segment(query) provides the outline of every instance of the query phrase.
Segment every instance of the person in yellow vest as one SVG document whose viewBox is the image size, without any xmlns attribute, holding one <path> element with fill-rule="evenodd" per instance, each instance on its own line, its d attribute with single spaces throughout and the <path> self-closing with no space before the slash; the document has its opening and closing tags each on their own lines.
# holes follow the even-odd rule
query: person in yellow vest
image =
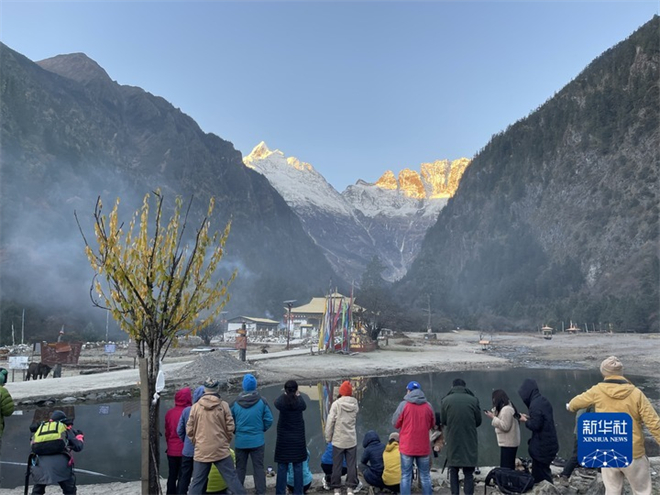
<svg viewBox="0 0 660 495">
<path fill-rule="evenodd" d="M 206 494 L 222 494 L 227 493 L 228 486 L 224 479 L 216 467 L 212 465 L 208 478 L 207 483 Z M 230 453 L 233 461 L 235 462 L 235 454 L 233 449 L 230 449 Z"/>
<path fill-rule="evenodd" d="M 395 493 L 399 493 L 400 489 L 401 471 L 401 462 L 399 448 L 399 432 L 394 432 L 389 435 L 389 440 L 383 453 L 383 458 L 384 468 L 382 476 L 382 480 L 385 487 Z"/>
<path fill-rule="evenodd" d="M 600 370 L 604 380 L 583 393 L 573 398 L 567 405 L 567 409 L 572 412 L 593 405 L 596 413 L 603 412 L 627 413 L 631 416 L 633 424 L 633 459 L 630 465 L 622 468 L 610 467 L 601 469 L 602 480 L 605 486 L 606 495 L 621 495 L 625 476 L 634 495 L 650 495 L 652 490 L 649 458 L 646 456 L 644 436 L 642 426 L 646 426 L 656 441 L 660 444 L 660 418 L 648 399 L 642 391 L 626 379 L 622 374 L 623 366 L 620 360 L 616 356 L 611 356 L 602 361 Z"/>
</svg>

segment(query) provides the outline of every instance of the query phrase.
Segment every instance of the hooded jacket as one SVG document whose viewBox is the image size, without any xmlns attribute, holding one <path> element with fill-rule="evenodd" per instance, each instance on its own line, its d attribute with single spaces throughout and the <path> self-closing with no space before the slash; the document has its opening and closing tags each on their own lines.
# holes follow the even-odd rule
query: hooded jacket
<svg viewBox="0 0 660 495">
<path fill-rule="evenodd" d="M 14 411 L 14 403 L 12 398 L 8 390 L 4 386 L 1 382 L 2 378 L 0 375 L 0 437 L 1 439 L 4 429 L 5 422 L 4 417 L 7 416 L 11 416 Z"/>
<path fill-rule="evenodd" d="M 491 423 L 495 430 L 499 447 L 518 447 L 520 443 L 521 439 L 519 422 L 515 415 L 515 410 L 513 406 L 508 404 L 501 408 L 499 415 L 497 415 L 493 418 Z M 493 411 L 494 415 L 496 412 L 494 409 Z"/>
<path fill-rule="evenodd" d="M 382 478 L 383 483 L 387 486 L 399 485 L 401 478 L 401 461 L 399 447 L 399 443 L 395 441 L 390 441 L 385 447 L 383 454 L 383 460 L 384 468 Z"/>
<path fill-rule="evenodd" d="M 442 400 L 441 405 L 441 418 L 445 442 L 445 451 L 447 458 L 447 465 L 451 467 L 473 467 L 478 465 L 478 440 L 477 429 L 482 423 L 482 414 L 478 400 L 470 390 L 463 386 L 454 386 Z"/>
<path fill-rule="evenodd" d="M 406 394 L 403 401 L 398 406 L 392 418 L 392 423 L 395 428 L 400 430 L 399 447 L 400 453 L 409 456 L 429 456 L 431 451 L 429 437 L 429 431 L 435 426 L 435 415 L 432 407 L 427 401 L 423 392 L 421 389 L 415 389 Z"/>
<path fill-rule="evenodd" d="M 359 410 L 358 400 L 351 396 L 342 396 L 332 403 L 326 422 L 325 433 L 325 438 L 326 442 L 332 442 L 335 447 L 343 449 L 349 449 L 357 446 L 357 437 L 356 426 L 357 414 Z"/>
<path fill-rule="evenodd" d="M 273 422 L 273 418 L 271 410 L 266 400 L 260 396 L 259 392 L 255 390 L 248 392 L 242 392 L 230 407 L 231 411 L 234 418 L 236 431 L 235 448 L 240 449 L 250 449 L 259 447 L 265 444 L 264 432 L 268 430 Z"/>
<path fill-rule="evenodd" d="M 553 410 L 552 406 L 548 400 L 540 394 L 535 380 L 531 379 L 526 379 L 521 386 L 518 392 L 520 397 L 527 407 L 529 419 L 525 422 L 525 426 L 532 432 L 532 436 L 528 441 L 528 453 L 533 460 L 549 465 L 554 459 L 559 449 L 553 414 Z"/>
<path fill-rule="evenodd" d="M 186 428 L 186 433 L 194 446 L 194 454 L 193 459 L 198 462 L 212 462 L 224 459 L 230 456 L 230 446 L 235 429 L 235 425 L 228 404 L 215 394 L 206 393 L 192 406 Z"/>
<path fill-rule="evenodd" d="M 187 406 L 183 411 L 177 427 L 177 434 L 184 443 L 184 446 L 182 452 L 182 456 L 189 457 L 194 457 L 194 447 L 191 441 L 186 434 L 186 428 L 191 408 L 191 406 Z M 199 400 L 204 393 L 204 386 L 199 386 L 193 393 L 193 404 Z"/>
<path fill-rule="evenodd" d="M 167 447 L 167 455 L 171 457 L 181 457 L 184 446 L 184 443 L 177 434 L 177 430 L 180 419 L 185 408 L 192 405 L 192 393 L 190 389 L 186 387 L 176 392 L 174 400 L 175 406 L 167 411 L 165 415 L 165 436 Z"/>
<path fill-rule="evenodd" d="M 363 441 L 363 452 L 360 463 L 367 469 L 362 469 L 365 479 L 370 486 L 382 486 L 382 476 L 384 468 L 383 453 L 385 449 L 385 445 L 380 440 L 378 435 L 375 431 L 371 430 L 365 434 Z"/>
<path fill-rule="evenodd" d="M 643 436 L 642 425 L 646 426 L 656 441 L 660 444 L 660 418 L 648 399 L 643 392 L 622 376 L 608 376 L 603 382 L 599 383 L 583 393 L 573 398 L 568 405 L 568 409 L 573 412 L 591 405 L 595 406 L 595 412 L 615 412 L 628 413 L 633 421 L 633 458 L 636 459 L 645 456 L 644 434 Z"/>
</svg>

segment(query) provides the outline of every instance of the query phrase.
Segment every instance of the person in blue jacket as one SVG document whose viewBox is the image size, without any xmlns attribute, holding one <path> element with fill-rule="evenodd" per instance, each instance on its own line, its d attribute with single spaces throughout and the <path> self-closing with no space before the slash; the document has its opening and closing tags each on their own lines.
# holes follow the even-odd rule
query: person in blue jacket
<svg viewBox="0 0 660 495">
<path fill-rule="evenodd" d="M 251 374 L 245 374 L 243 381 L 243 391 L 230 407 L 235 424 L 235 442 L 236 470 L 239 481 L 243 484 L 245 479 L 248 456 L 252 459 L 254 485 L 257 495 L 262 495 L 266 493 L 266 477 L 264 466 L 265 439 L 264 432 L 270 428 L 273 422 L 273 417 L 270 407 L 265 399 L 261 397 L 257 389 L 257 379 Z"/>
<path fill-rule="evenodd" d="M 303 493 L 306 493 L 311 486 L 313 479 L 313 475 L 310 469 L 309 465 L 310 457 L 310 453 L 307 449 L 307 459 L 303 463 L 302 467 L 303 473 Z M 288 467 L 287 476 L 287 487 L 292 494 L 294 490 L 294 481 L 293 464 L 289 463 Z"/>
<path fill-rule="evenodd" d="M 333 448 L 332 442 L 328 442 L 325 451 L 322 455 L 321 460 L 321 468 L 324 473 L 323 482 L 323 490 L 330 490 L 331 474 L 332 474 L 333 464 L 332 456 Z M 347 472 L 347 467 L 345 457 L 342 466 L 342 476 L 346 476 Z"/>
<path fill-rule="evenodd" d="M 363 442 L 363 453 L 361 459 L 359 468 L 363 475 L 365 480 L 369 485 L 383 489 L 385 486 L 382 480 L 382 476 L 384 468 L 383 453 L 385 449 L 385 445 L 381 442 L 377 433 L 370 429 L 365 435 Z"/>
<path fill-rule="evenodd" d="M 194 447 L 190 439 L 186 434 L 186 427 L 190 412 L 192 406 L 187 406 L 182 413 L 177 428 L 177 434 L 184 443 L 184 447 L 182 453 L 182 459 L 179 474 L 179 478 L 177 483 L 179 494 L 187 494 L 192 476 L 194 463 Z M 199 386 L 193 393 L 193 405 L 204 395 L 204 386 Z"/>
</svg>

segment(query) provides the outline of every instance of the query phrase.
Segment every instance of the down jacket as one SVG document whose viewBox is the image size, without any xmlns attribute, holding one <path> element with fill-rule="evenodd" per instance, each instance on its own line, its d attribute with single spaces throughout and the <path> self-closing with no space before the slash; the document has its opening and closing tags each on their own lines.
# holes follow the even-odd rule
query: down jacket
<svg viewBox="0 0 660 495">
<path fill-rule="evenodd" d="M 14 403 L 12 398 L 10 394 L 0 381 L 0 439 L 1 438 L 4 430 L 5 421 L 4 418 L 6 416 L 11 416 L 14 411 Z M 0 375 L 0 380 L 3 378 Z"/>
<path fill-rule="evenodd" d="M 303 414 L 307 407 L 307 405 L 302 396 L 298 395 L 291 401 L 284 393 L 275 400 L 274 406 L 278 409 L 279 413 L 277 428 L 277 436 L 274 457 L 274 461 L 278 463 L 303 463 L 307 457 L 307 453 L 305 433 L 305 424 Z"/>
<path fill-rule="evenodd" d="M 492 425 L 494 428 L 496 433 L 498 445 L 501 447 L 518 447 L 520 443 L 521 439 L 519 422 L 515 415 L 515 410 L 513 406 L 509 404 L 501 408 L 499 415 L 496 415 L 492 420 Z M 494 415 L 497 410 L 493 410 Z"/>
<path fill-rule="evenodd" d="M 192 392 L 188 387 L 178 390 L 174 397 L 175 406 L 167 411 L 165 415 L 165 436 L 167 447 L 167 455 L 171 457 L 181 457 L 184 446 L 184 443 L 178 435 L 177 430 L 180 419 L 185 408 L 192 405 Z"/>
<path fill-rule="evenodd" d="M 534 379 L 526 379 L 521 386 L 518 392 L 522 400 L 528 408 L 528 419 L 524 425 L 533 433 L 528 442 L 528 453 L 532 459 L 548 465 L 554 460 L 559 448 L 554 419 L 552 406 L 548 400 L 540 394 L 537 384 Z"/>
<path fill-rule="evenodd" d="M 595 412 L 618 412 L 627 413 L 633 418 L 633 458 L 637 459 L 645 455 L 644 435 L 642 429 L 642 425 L 646 426 L 657 442 L 660 443 L 660 418 L 648 399 L 643 392 L 622 376 L 608 376 L 603 382 L 599 383 L 583 393 L 573 398 L 568 405 L 568 409 L 573 412 L 591 405 L 595 406 Z"/>
<path fill-rule="evenodd" d="M 369 485 L 380 487 L 383 485 L 382 478 L 384 468 L 383 453 L 385 449 L 385 445 L 380 440 L 378 435 L 375 431 L 371 430 L 365 434 L 363 441 L 363 451 L 360 462 L 363 467 L 363 474 L 365 479 Z"/>
<path fill-rule="evenodd" d="M 326 422 L 325 431 L 325 438 L 326 442 L 331 442 L 335 447 L 343 449 L 349 449 L 357 446 L 356 420 L 359 409 L 357 399 L 351 396 L 342 396 L 332 403 Z"/>
<path fill-rule="evenodd" d="M 194 454 L 193 459 L 198 462 L 214 462 L 230 457 L 230 446 L 235 428 L 234 421 L 227 403 L 215 394 L 205 393 L 191 409 L 185 432 L 194 446 Z"/>
</svg>

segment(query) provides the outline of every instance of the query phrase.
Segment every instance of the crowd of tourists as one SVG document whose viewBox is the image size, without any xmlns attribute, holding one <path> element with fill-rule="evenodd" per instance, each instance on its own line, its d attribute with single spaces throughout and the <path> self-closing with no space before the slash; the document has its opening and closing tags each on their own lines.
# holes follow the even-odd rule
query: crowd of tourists
<svg viewBox="0 0 660 495">
<path fill-rule="evenodd" d="M 408 383 L 403 399 L 392 416 L 392 430 L 385 444 L 372 429 L 362 439 L 362 453 L 358 463 L 358 442 L 356 425 L 360 407 L 348 380 L 341 384 L 327 416 L 324 434 L 328 446 L 319 462 L 323 471 L 323 488 L 341 494 L 343 477 L 347 495 L 351 495 L 362 488 L 358 470 L 367 486 L 395 493 L 410 494 L 412 489 L 413 472 L 416 467 L 423 495 L 432 493 L 430 469 L 433 451 L 443 447 L 452 495 L 460 494 L 460 474 L 465 495 L 473 495 L 479 448 L 477 430 L 484 417 L 490 420 L 500 448 L 500 467 L 515 470 L 522 426 L 531 432 L 528 448 L 534 482 L 555 482 L 550 467 L 559 450 L 552 405 L 541 393 L 535 379 L 525 379 L 517 392 L 527 411 L 521 413 L 503 389 L 493 390 L 490 407 L 482 410 L 478 399 L 461 378 L 456 378 L 435 412 L 417 381 Z M 177 392 L 174 408 L 165 415 L 169 465 L 168 493 L 190 494 L 217 493 L 217 482 L 212 484 L 214 468 L 223 481 L 222 488 L 236 494 L 243 494 L 247 461 L 251 457 L 256 494 L 266 494 L 266 472 L 264 468 L 265 433 L 274 421 L 272 408 L 258 392 L 256 378 L 248 373 L 243 380 L 243 390 L 231 406 L 219 397 L 217 381 L 209 380 L 192 394 L 186 389 Z M 625 477 L 635 495 L 651 494 L 650 466 L 644 450 L 643 424 L 660 443 L 660 418 L 644 394 L 623 376 L 621 362 L 613 355 L 600 364 L 603 381 L 565 404 L 571 412 L 627 412 L 633 419 L 633 462 L 627 467 L 602 469 L 606 495 L 620 495 Z M 312 484 L 309 453 L 306 443 L 303 413 L 307 405 L 294 380 L 288 380 L 274 405 L 278 412 L 274 460 L 277 464 L 275 494 L 284 495 L 288 491 L 296 495 L 304 494 Z M 573 455 L 558 478 L 564 484 L 577 465 L 577 443 L 575 439 Z"/>
<path fill-rule="evenodd" d="M 367 432 L 362 441 L 362 454 L 358 463 L 358 442 L 356 426 L 359 408 L 349 380 L 342 383 L 328 413 L 324 434 L 328 446 L 319 462 L 323 471 L 323 488 L 340 495 L 343 479 L 347 495 L 352 495 L 362 488 L 358 470 L 366 485 L 388 492 L 410 494 L 415 467 L 423 495 L 433 493 L 430 470 L 432 455 L 442 448 L 445 454 L 451 494 L 460 495 L 459 473 L 462 473 L 464 495 L 473 495 L 479 448 L 477 430 L 484 417 L 490 420 L 500 448 L 500 468 L 515 470 L 522 426 L 531 432 L 528 446 L 533 482 L 554 482 L 550 466 L 559 450 L 552 405 L 541 393 L 535 380 L 525 378 L 517 393 L 527 410 L 521 413 L 503 389 L 493 390 L 489 408 L 482 410 L 478 399 L 461 378 L 456 378 L 435 412 L 417 381 L 407 383 L 405 395 L 392 416 L 392 430 L 385 445 L 374 430 Z M 257 379 L 251 374 L 245 374 L 242 384 L 243 390 L 231 406 L 220 397 L 218 381 L 210 379 L 193 391 L 186 387 L 175 394 L 175 406 L 165 414 L 165 433 L 169 471 L 167 494 L 246 493 L 244 486 L 248 460 L 251 458 L 255 493 L 265 495 L 267 472 L 264 468 L 265 433 L 274 423 L 273 409 L 257 390 Z M 626 478 L 634 495 L 651 495 L 650 464 L 645 452 L 643 426 L 660 444 L 660 418 L 643 392 L 623 376 L 623 364 L 612 355 L 601 363 L 602 381 L 565 404 L 568 410 L 577 414 L 587 411 L 628 413 L 632 419 L 633 461 L 625 467 L 609 467 L 601 469 L 606 495 L 620 495 Z M 304 412 L 307 406 L 295 380 L 288 380 L 273 405 L 278 412 L 274 460 L 277 466 L 275 494 L 303 495 L 310 488 L 313 479 L 305 434 Z M 37 480 L 32 494 L 44 493 L 45 484 L 59 483 L 65 493 L 75 493 L 75 479 L 70 451 L 82 449 L 83 436 L 68 425 L 69 451 L 35 456 L 33 474 Z M 578 464 L 576 438 L 572 456 L 558 478 L 564 484 Z M 6 391 L 0 383 L 3 417 L 9 410 Z M 61 411 L 54 411 L 51 421 L 64 422 Z"/>
</svg>

